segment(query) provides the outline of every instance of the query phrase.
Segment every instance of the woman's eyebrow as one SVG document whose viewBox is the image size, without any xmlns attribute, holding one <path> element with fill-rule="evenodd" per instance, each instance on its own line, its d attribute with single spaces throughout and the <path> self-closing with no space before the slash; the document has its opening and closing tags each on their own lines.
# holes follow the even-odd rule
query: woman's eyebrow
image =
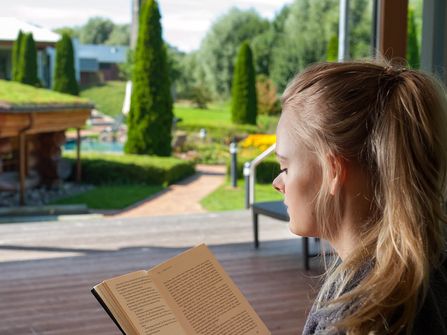
<svg viewBox="0 0 447 335">
<path fill-rule="evenodd" d="M 283 161 L 287 161 L 287 158 L 279 154 L 277 154 L 279 153 L 275 151 L 275 154 L 277 158 L 283 160 Z"/>
</svg>

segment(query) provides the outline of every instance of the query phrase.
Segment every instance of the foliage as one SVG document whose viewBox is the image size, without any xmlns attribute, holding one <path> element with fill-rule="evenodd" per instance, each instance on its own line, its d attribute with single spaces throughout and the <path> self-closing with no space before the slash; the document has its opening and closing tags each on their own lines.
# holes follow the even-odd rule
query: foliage
<svg viewBox="0 0 447 335">
<path fill-rule="evenodd" d="M 91 101 L 95 104 L 95 108 L 101 112 L 110 116 L 115 117 L 121 114 L 124 100 L 125 94 L 126 83 L 119 81 L 107 81 L 106 83 L 94 86 L 84 88 L 80 93 L 81 97 L 85 97 Z"/>
<path fill-rule="evenodd" d="M 276 45 L 273 54 L 273 60 L 271 68 L 271 77 L 279 91 L 283 91 L 287 83 L 296 73 L 312 63 L 326 59 L 326 50 L 328 43 L 329 37 L 338 32 L 338 0 L 321 0 L 317 1 L 305 0 L 300 0 L 293 3 L 290 8 L 290 11 L 284 23 L 284 32 L 278 36 Z"/>
<path fill-rule="evenodd" d="M 206 84 L 214 95 L 224 98 L 228 98 L 230 94 L 235 59 L 239 48 L 242 42 L 251 40 L 256 36 L 268 29 L 269 25 L 268 21 L 260 17 L 256 11 L 252 10 L 243 11 L 233 7 L 229 12 L 217 19 L 208 32 L 202 42 L 199 53 L 200 64 L 204 71 Z"/>
<path fill-rule="evenodd" d="M 15 106 L 28 105 L 71 104 L 69 105 L 78 104 L 86 104 L 90 102 L 88 100 L 73 96 L 56 92 L 42 88 L 31 87 L 20 83 L 2 80 L 0 78 L 0 101 Z"/>
<path fill-rule="evenodd" d="M 228 181 L 213 192 L 205 197 L 200 202 L 203 207 L 209 211 L 222 211 L 244 209 L 245 203 L 245 181 L 242 179 L 238 179 L 238 188 L 232 188 L 229 181 Z M 277 191 L 270 184 L 256 184 L 255 191 L 256 201 L 279 201 L 283 200 L 283 195 Z"/>
<path fill-rule="evenodd" d="M 130 25 L 128 24 L 123 24 L 119 25 L 115 24 L 105 43 L 105 44 L 110 45 L 114 45 L 129 46 L 130 44 Z"/>
<path fill-rule="evenodd" d="M 271 183 L 278 174 L 280 170 L 279 163 L 273 158 L 267 158 L 260 163 L 256 168 L 256 181 L 259 183 Z M 256 157 L 251 157 L 249 158 L 245 157 L 241 157 L 237 163 L 237 176 L 243 176 L 243 169 L 245 162 L 251 161 Z M 230 163 L 228 160 L 227 167 L 227 175 L 230 176 Z"/>
<path fill-rule="evenodd" d="M 207 88 L 203 85 L 199 84 L 190 88 L 191 90 L 189 98 L 190 98 L 196 107 L 202 109 L 207 109 L 208 107 L 208 103 L 212 102 L 211 95 L 211 94 Z"/>
<path fill-rule="evenodd" d="M 140 19 L 138 39 L 136 48 L 133 78 L 133 87 L 131 101 L 131 107 L 128 119 L 128 139 L 125 146 L 126 153 L 145 154 L 153 154 L 168 157 L 171 153 L 171 130 L 173 118 L 172 101 L 166 56 L 166 50 L 163 43 L 158 5 L 155 0 L 148 0 L 144 2 Z"/>
<path fill-rule="evenodd" d="M 119 74 L 120 78 L 124 79 L 125 80 L 131 80 L 134 67 L 135 50 L 129 48 L 127 52 L 126 59 L 125 63 L 118 64 Z"/>
<path fill-rule="evenodd" d="M 105 209 L 109 210 L 116 209 L 123 209 L 137 202 L 163 190 L 164 186 L 154 185 L 144 185 L 124 184 L 122 185 L 107 185 L 99 186 L 91 190 L 75 195 L 54 201 L 52 204 L 86 204 L 88 208 L 97 209 Z"/>
<path fill-rule="evenodd" d="M 87 22 L 80 30 L 80 42 L 83 44 L 104 44 L 109 38 L 111 34 L 114 29 L 114 23 L 110 19 L 99 17 L 91 17 Z"/>
<path fill-rule="evenodd" d="M 256 81 L 257 102 L 257 106 L 258 114 L 273 115 L 279 114 L 281 110 L 280 101 L 279 101 L 276 89 L 271 79 L 266 76 L 261 74 L 257 76 Z"/>
<path fill-rule="evenodd" d="M 39 86 L 40 82 L 37 76 L 37 52 L 35 42 L 32 33 L 24 34 L 20 48 L 19 64 L 19 68 L 17 72 L 17 81 L 22 83 L 35 86 Z"/>
<path fill-rule="evenodd" d="M 410 5 L 408 13 L 408 30 L 407 53 L 406 57 L 409 65 L 415 69 L 419 68 L 420 64 L 420 56 L 419 51 L 417 31 L 415 15 L 415 10 Z"/>
<path fill-rule="evenodd" d="M 71 39 L 68 34 L 63 34 L 61 39 L 56 44 L 56 61 L 53 84 L 53 90 L 64 93 L 67 93 L 73 95 L 79 95 L 79 89 L 77 81 L 75 75 L 74 56 L 74 52 L 72 43 Z"/>
<path fill-rule="evenodd" d="M 66 34 L 72 38 L 79 38 L 81 28 L 79 27 L 62 27 L 54 29 L 54 33 L 55 32 L 61 35 Z"/>
<path fill-rule="evenodd" d="M 21 47 L 24 34 L 20 29 L 16 40 L 14 43 L 12 51 L 12 80 L 17 81 L 18 81 L 20 65 L 19 66 L 20 63 Z"/>
<path fill-rule="evenodd" d="M 350 13 L 349 32 L 350 58 L 355 59 L 369 57 L 372 55 L 371 45 L 372 33 L 372 6 L 373 2 L 368 0 L 358 0 L 354 1 L 351 1 L 349 7 Z"/>
<path fill-rule="evenodd" d="M 85 182 L 97 185 L 104 184 L 131 184 L 168 185 L 194 174 L 195 170 L 193 163 L 180 160 L 176 158 L 166 157 L 131 155 L 119 155 L 99 153 L 83 153 L 81 161 L 83 177 Z M 74 162 L 75 157 L 74 153 L 66 154 L 63 155 Z"/>
<path fill-rule="evenodd" d="M 333 35 L 330 39 L 328 44 L 326 60 L 329 62 L 336 62 L 338 59 L 338 35 Z"/>
<path fill-rule="evenodd" d="M 254 66 L 252 53 L 248 42 L 243 42 L 240 48 L 234 71 L 234 75 L 232 87 L 232 122 L 239 124 L 251 124 L 256 125 L 257 111 L 257 106 L 256 87 Z"/>
</svg>

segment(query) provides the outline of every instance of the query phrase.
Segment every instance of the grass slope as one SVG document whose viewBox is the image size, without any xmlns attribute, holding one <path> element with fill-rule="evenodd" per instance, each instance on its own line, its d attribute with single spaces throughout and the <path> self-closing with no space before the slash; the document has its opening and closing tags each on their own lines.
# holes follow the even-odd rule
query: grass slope
<svg viewBox="0 0 447 335">
<path fill-rule="evenodd" d="M 126 82 L 116 81 L 109 81 L 102 85 L 94 86 L 82 89 L 80 93 L 81 97 L 87 98 L 95 104 L 95 108 L 101 112 L 110 116 L 115 117 L 121 113 L 125 95 Z"/>
</svg>

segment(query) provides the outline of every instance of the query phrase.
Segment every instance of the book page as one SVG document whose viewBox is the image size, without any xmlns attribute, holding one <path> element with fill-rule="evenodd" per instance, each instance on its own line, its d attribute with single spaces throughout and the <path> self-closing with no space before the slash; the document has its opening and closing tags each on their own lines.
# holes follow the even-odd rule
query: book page
<svg viewBox="0 0 447 335">
<path fill-rule="evenodd" d="M 177 319 L 164 300 L 161 296 L 159 291 L 146 271 L 140 271 L 110 279 L 104 282 L 117 301 L 116 301 L 123 310 L 135 328 L 135 334 L 148 335 L 170 335 L 175 334 L 184 335 L 185 333 Z"/>
<path fill-rule="evenodd" d="M 181 254 L 149 271 L 153 280 L 188 334 L 219 335 L 266 335 L 270 333 L 262 321 L 236 286 L 225 272 L 208 248 L 202 244 Z"/>
</svg>

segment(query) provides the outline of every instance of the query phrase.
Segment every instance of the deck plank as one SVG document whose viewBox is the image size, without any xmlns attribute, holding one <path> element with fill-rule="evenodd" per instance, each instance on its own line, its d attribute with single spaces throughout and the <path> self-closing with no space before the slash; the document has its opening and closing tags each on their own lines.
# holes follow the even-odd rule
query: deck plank
<svg viewBox="0 0 447 335">
<path fill-rule="evenodd" d="M 49 222 L 0 225 L 0 335 L 42 334 L 49 335 L 119 334 L 115 326 L 90 293 L 90 288 L 104 279 L 139 269 L 147 269 L 201 242 L 206 242 L 215 255 L 274 335 L 300 334 L 318 285 L 319 263 L 317 259 L 311 262 L 313 270 L 307 272 L 302 269 L 300 240 L 290 234 L 286 226 L 278 221 L 267 219 L 261 221 L 261 247 L 257 250 L 253 248 L 249 213 L 240 211 L 216 215 L 205 214 L 177 217 L 159 217 L 113 220 L 109 219 L 65 222 Z"/>
</svg>

